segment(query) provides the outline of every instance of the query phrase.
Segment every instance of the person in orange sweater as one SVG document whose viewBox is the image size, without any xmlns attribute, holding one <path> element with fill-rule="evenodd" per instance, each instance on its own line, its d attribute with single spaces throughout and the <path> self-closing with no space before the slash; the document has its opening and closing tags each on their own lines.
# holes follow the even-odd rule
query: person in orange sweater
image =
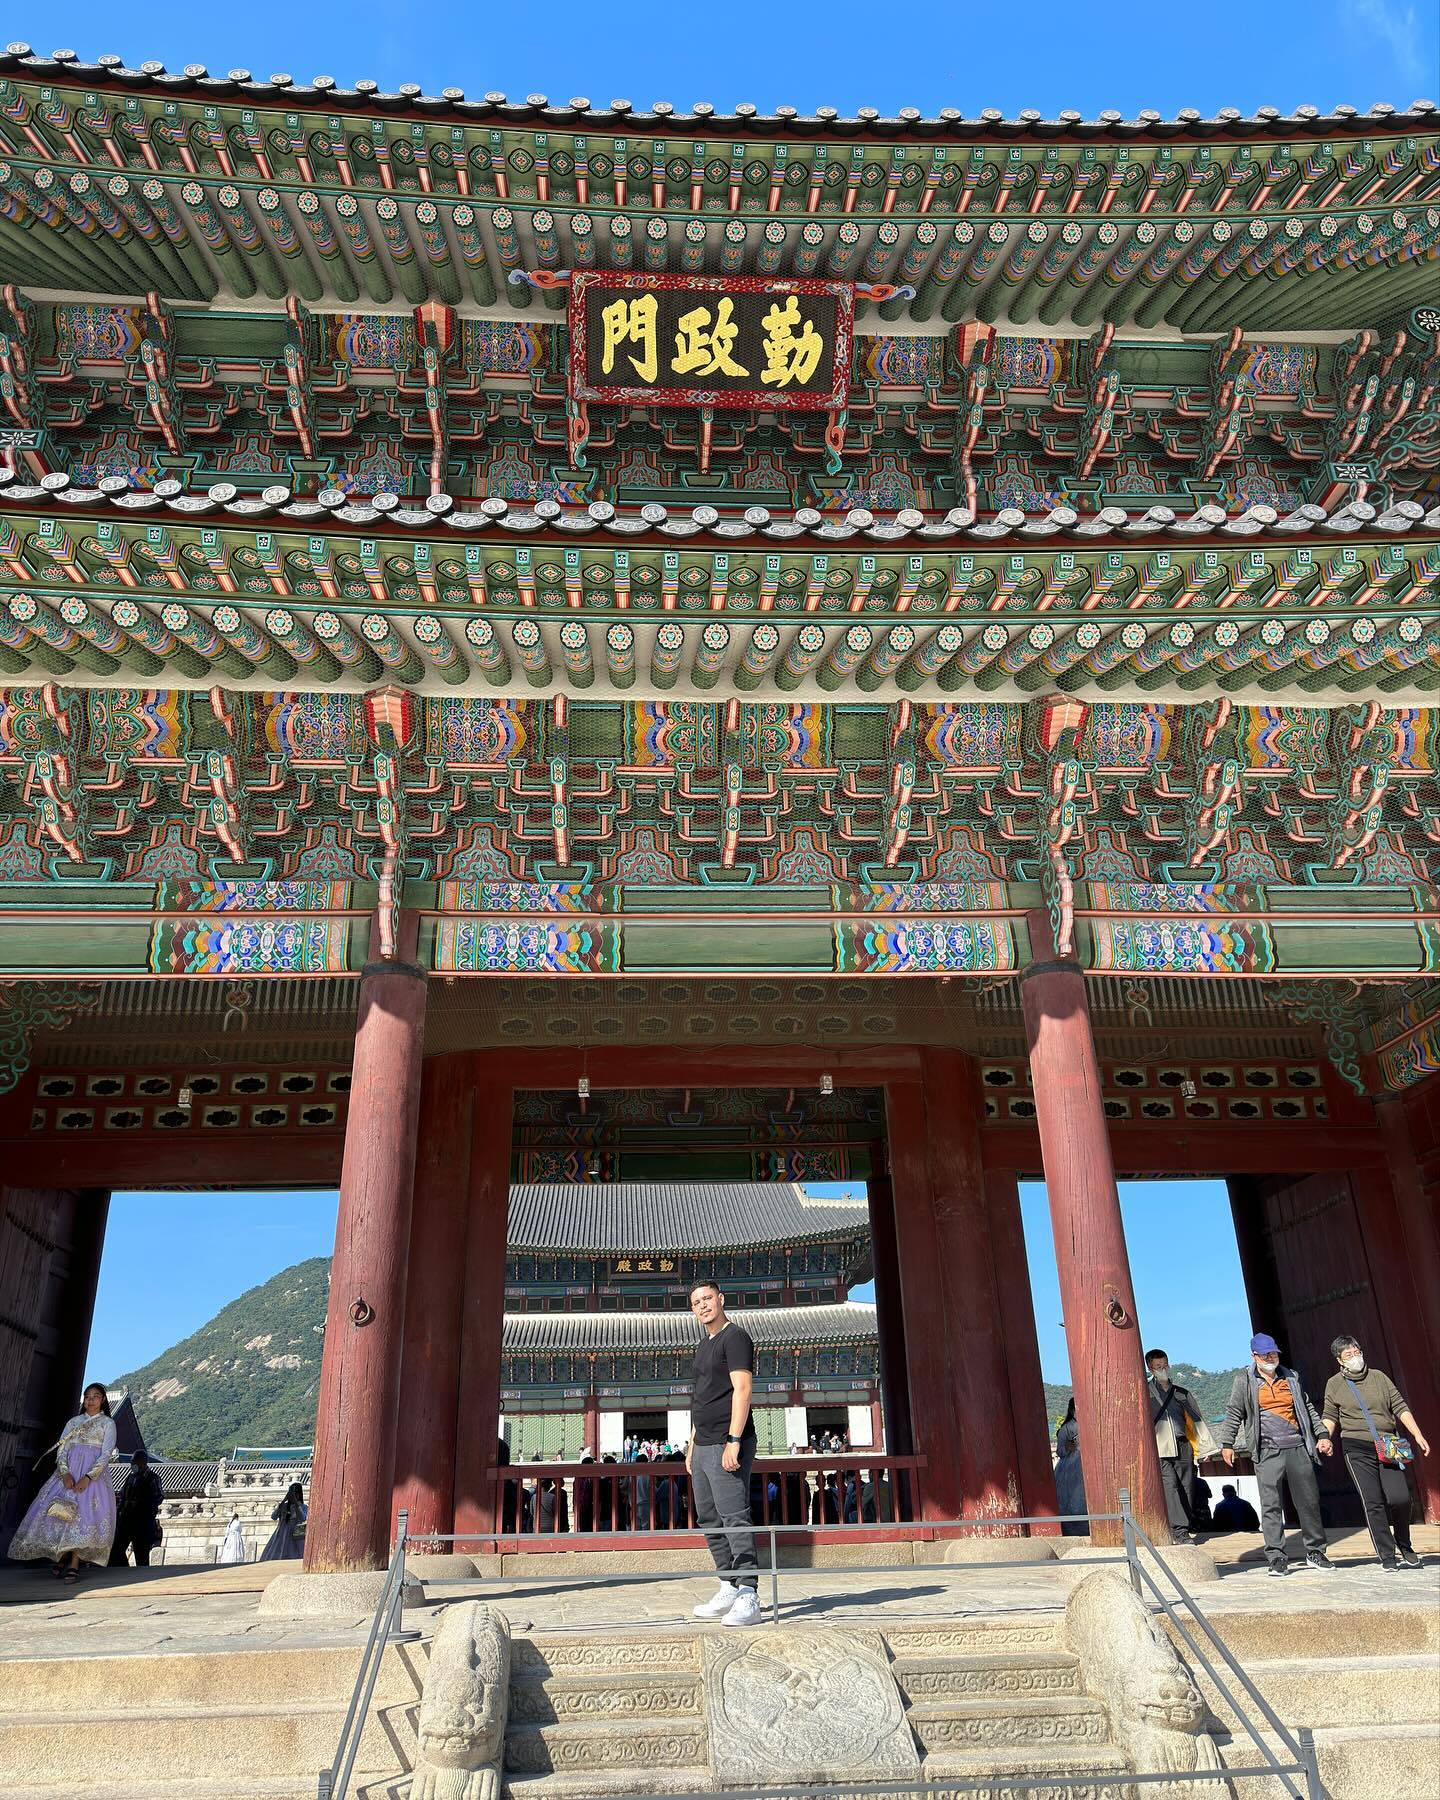
<svg viewBox="0 0 1440 1800">
<path fill-rule="evenodd" d="M 1308 1568 L 1330 1570 L 1334 1567 L 1327 1554 L 1327 1539 L 1321 1518 L 1315 1457 L 1332 1453 L 1332 1441 L 1297 1372 L 1281 1364 L 1278 1344 L 1269 1334 L 1259 1333 L 1251 1338 L 1252 1367 L 1235 1375 L 1221 1436 L 1222 1454 L 1228 1466 L 1234 1466 L 1236 1440 L 1243 1436 L 1252 1456 L 1261 1499 L 1261 1521 L 1267 1559 L 1272 1576 L 1288 1575 L 1291 1566 L 1284 1545 L 1284 1491 L 1287 1487 L 1301 1523 Z"/>
</svg>

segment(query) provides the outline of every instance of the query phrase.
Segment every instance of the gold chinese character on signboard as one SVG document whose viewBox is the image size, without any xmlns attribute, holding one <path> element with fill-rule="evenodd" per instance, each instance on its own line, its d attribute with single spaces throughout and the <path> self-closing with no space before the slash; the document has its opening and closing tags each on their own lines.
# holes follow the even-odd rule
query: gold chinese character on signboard
<svg viewBox="0 0 1440 1800">
<path fill-rule="evenodd" d="M 725 296 L 717 304 L 713 325 L 709 306 L 699 306 L 684 314 L 677 320 L 676 353 L 670 368 L 676 373 L 706 375 L 720 373 L 734 377 L 746 377 L 750 371 L 734 362 L 733 351 L 739 328 L 733 318 L 733 301 Z"/>
<path fill-rule="evenodd" d="M 760 377 L 763 384 L 784 387 L 794 382 L 804 385 L 816 371 L 823 353 L 823 341 L 810 320 L 806 319 L 798 333 L 795 328 L 801 324 L 799 305 L 795 294 L 789 294 L 783 308 L 777 303 L 763 316 L 765 368 Z"/>
<path fill-rule="evenodd" d="M 631 1272 L 632 1263 L 630 1258 L 623 1258 L 618 1260 L 615 1265 L 616 1271 L 618 1273 L 622 1272 L 626 1273 Z"/>
<path fill-rule="evenodd" d="M 627 343 L 640 346 L 640 355 L 627 358 L 642 382 L 654 383 L 658 370 L 657 334 L 658 302 L 655 295 L 647 294 L 630 301 L 619 299 L 604 307 L 601 313 L 603 333 L 602 372 L 608 374 L 614 367 L 616 351 Z"/>
<path fill-rule="evenodd" d="M 673 1272 L 675 1268 L 675 1262 L 671 1259 L 661 1259 L 660 1264 L 660 1271 L 666 1273 Z"/>
<path fill-rule="evenodd" d="M 654 1264 L 653 1259 L 649 1258 L 639 1259 L 637 1266 L 639 1272 L 653 1272 L 654 1268 Z"/>
</svg>

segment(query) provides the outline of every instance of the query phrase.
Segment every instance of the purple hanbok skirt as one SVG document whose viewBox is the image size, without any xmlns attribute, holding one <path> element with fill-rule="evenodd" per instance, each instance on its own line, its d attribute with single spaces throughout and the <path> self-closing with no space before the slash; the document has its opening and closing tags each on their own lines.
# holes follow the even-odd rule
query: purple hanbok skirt
<svg viewBox="0 0 1440 1800">
<path fill-rule="evenodd" d="M 108 1480 L 103 1475 L 82 1493 L 66 1491 L 57 1472 L 46 1481 L 18 1528 L 9 1547 L 9 1556 L 18 1562 L 42 1559 L 53 1561 L 78 1550 L 81 1560 L 103 1566 L 108 1562 L 116 1528 L 116 1500 Z M 101 1455 L 98 1444 L 73 1444 L 68 1453 L 69 1472 L 75 1480 L 88 1473 Z M 50 1508 L 57 1501 L 74 1503 L 77 1517 L 69 1521 L 51 1513 Z"/>
</svg>

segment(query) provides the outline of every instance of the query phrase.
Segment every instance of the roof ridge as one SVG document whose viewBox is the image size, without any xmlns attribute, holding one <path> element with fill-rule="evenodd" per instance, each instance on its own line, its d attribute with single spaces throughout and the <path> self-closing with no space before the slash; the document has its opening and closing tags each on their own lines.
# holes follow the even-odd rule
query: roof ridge
<svg viewBox="0 0 1440 1800">
<path fill-rule="evenodd" d="M 1092 119 L 1068 108 L 1051 120 L 1030 108 L 1009 119 L 995 107 L 967 117 L 960 109 L 946 106 L 929 115 L 908 104 L 887 113 L 869 105 L 844 118 L 835 107 L 820 105 L 810 114 L 785 104 L 766 116 L 752 103 L 740 102 L 727 114 L 705 100 L 693 103 L 688 113 L 661 99 L 645 112 L 624 98 L 599 107 L 582 95 L 557 103 L 538 91 L 516 100 L 495 89 L 473 99 L 456 86 L 429 96 L 418 83 L 404 82 L 388 93 L 373 79 L 361 78 L 348 90 L 323 73 L 302 84 L 285 72 L 260 80 L 244 67 L 213 75 L 204 64 L 191 63 L 172 73 L 157 59 L 130 66 L 119 55 L 105 54 L 86 64 L 73 49 L 57 49 L 47 56 L 16 40 L 0 51 L 0 70 L 115 84 L 129 90 L 148 88 L 167 97 L 190 90 L 210 101 L 229 94 L 293 107 L 298 102 L 384 112 L 411 110 L 438 117 L 498 118 L 517 123 L 533 118 L 555 126 L 569 121 L 593 127 L 609 119 L 619 128 L 655 131 L 710 129 L 789 132 L 806 136 L 827 130 L 934 136 L 1009 135 L 1089 137 L 1122 134 L 1221 136 L 1247 130 L 1324 132 L 1427 119 L 1437 111 L 1436 102 L 1419 97 L 1404 108 L 1380 101 L 1365 112 L 1344 103 L 1325 113 L 1306 103 L 1287 113 L 1265 104 L 1248 116 L 1231 106 L 1207 115 L 1196 108 L 1181 108 L 1169 119 L 1148 108 L 1129 120 L 1116 109 L 1100 109 Z"/>
</svg>

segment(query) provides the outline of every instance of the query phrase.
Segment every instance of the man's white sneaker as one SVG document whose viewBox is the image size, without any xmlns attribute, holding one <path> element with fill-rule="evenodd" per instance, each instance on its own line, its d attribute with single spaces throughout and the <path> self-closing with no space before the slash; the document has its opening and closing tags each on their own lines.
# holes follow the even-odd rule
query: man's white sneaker
<svg viewBox="0 0 1440 1800">
<path fill-rule="evenodd" d="M 734 1584 L 723 1580 L 714 1596 L 708 1601 L 695 1606 L 692 1615 L 701 1619 L 721 1619 L 729 1613 L 741 1591 Z"/>
<path fill-rule="evenodd" d="M 761 1610 L 755 1590 L 746 1587 L 740 1589 L 733 1603 L 721 1621 L 724 1626 L 747 1626 L 759 1623 L 762 1616 Z"/>
</svg>

